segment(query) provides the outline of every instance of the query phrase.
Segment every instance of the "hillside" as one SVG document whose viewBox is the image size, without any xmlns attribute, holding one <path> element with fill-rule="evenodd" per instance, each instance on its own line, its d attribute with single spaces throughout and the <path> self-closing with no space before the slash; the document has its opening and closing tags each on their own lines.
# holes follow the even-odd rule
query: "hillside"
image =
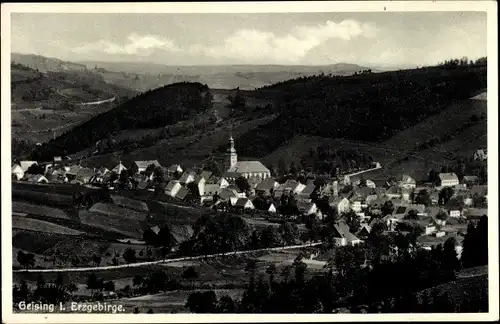
<svg viewBox="0 0 500 324">
<path fill-rule="evenodd" d="M 252 95 L 263 98 L 274 98 L 276 105 L 276 109 L 281 112 L 281 116 L 269 124 L 260 127 L 254 131 L 246 134 L 238 140 L 238 151 L 245 156 L 264 157 L 297 135 L 308 135 L 379 143 L 424 120 L 439 113 L 454 102 L 470 98 L 486 88 L 486 67 L 463 67 L 454 69 L 434 68 L 368 74 L 344 77 L 318 76 L 292 80 L 257 90 Z"/>
<path fill-rule="evenodd" d="M 197 83 L 180 83 L 163 87 L 143 93 L 127 101 L 115 108 L 98 115 L 87 121 L 75 127 L 66 133 L 51 141 L 42 149 L 39 158 L 43 160 L 50 160 L 51 156 L 74 153 L 95 145 L 97 141 L 107 138 L 115 133 L 129 129 L 161 127 L 192 118 L 197 114 L 210 108 L 212 99 L 207 86 Z"/>
<path fill-rule="evenodd" d="M 83 72 L 42 72 L 14 62 L 11 66 L 11 117 L 12 133 L 15 134 L 15 141 L 24 140 L 30 143 L 43 142 L 52 137 L 54 130 L 58 134 L 91 117 L 114 107 L 116 103 L 124 100 L 134 95 L 135 91 L 127 89 L 107 83 L 100 77 L 91 73 Z M 21 153 L 13 150 L 14 155 Z"/>
</svg>

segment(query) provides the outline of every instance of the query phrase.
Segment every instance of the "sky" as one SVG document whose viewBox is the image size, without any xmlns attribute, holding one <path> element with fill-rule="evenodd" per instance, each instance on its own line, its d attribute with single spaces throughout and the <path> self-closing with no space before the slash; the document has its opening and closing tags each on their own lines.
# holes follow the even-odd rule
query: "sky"
<svg viewBox="0 0 500 324">
<path fill-rule="evenodd" d="M 352 63 L 369 66 L 414 65 L 418 66 L 435 64 L 445 59 L 466 56 L 473 60 L 487 55 L 486 12 L 400 12 L 343 13 L 327 13 L 193 14 L 130 14 L 13 13 L 11 17 L 11 51 L 18 53 L 35 54 L 72 61 L 145 62 L 172 65 L 268 64 L 321 65 L 340 63 Z"/>
</svg>

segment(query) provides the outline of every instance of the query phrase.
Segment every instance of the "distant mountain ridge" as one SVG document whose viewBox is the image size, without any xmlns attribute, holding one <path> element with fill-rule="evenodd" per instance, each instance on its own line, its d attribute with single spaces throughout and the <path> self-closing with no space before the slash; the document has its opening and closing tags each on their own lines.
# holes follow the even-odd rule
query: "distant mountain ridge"
<svg viewBox="0 0 500 324">
<path fill-rule="evenodd" d="M 55 72 L 83 71 L 101 76 L 106 82 L 140 91 L 144 91 L 179 82 L 197 82 L 208 85 L 211 89 L 232 89 L 237 88 L 249 90 L 296 78 L 322 74 L 329 75 L 329 74 L 341 76 L 350 75 L 360 71 L 370 69 L 374 72 L 377 70 L 355 64 L 343 63 L 328 65 L 210 65 L 173 66 L 146 62 L 115 62 L 93 61 L 69 62 L 55 58 L 49 58 L 38 55 L 11 53 L 12 62 L 19 63 L 42 72 L 50 71 Z"/>
</svg>

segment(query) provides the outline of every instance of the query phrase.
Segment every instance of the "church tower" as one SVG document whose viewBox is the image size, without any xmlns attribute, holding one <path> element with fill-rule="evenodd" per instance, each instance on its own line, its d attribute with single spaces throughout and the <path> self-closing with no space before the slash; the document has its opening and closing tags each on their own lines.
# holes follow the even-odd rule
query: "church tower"
<svg viewBox="0 0 500 324">
<path fill-rule="evenodd" d="M 230 146 L 228 150 L 227 151 L 228 169 L 231 169 L 236 165 L 237 161 L 237 155 L 236 151 L 234 147 L 234 140 L 231 134 L 229 141 Z"/>
</svg>

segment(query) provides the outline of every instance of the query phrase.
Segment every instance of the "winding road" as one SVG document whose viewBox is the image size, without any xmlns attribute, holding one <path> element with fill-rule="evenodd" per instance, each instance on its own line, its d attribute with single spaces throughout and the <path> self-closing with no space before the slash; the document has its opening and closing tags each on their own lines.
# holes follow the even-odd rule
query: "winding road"
<svg viewBox="0 0 500 324">
<path fill-rule="evenodd" d="M 113 270 L 118 269 L 140 267 L 160 264 L 191 260 L 195 260 L 208 259 L 227 256 L 241 255 L 259 252 L 265 252 L 278 251 L 303 248 L 317 246 L 322 244 L 322 242 L 315 243 L 311 243 L 302 245 L 297 245 L 269 248 L 250 250 L 239 251 L 207 255 L 203 255 L 191 257 L 185 257 L 144 262 L 133 263 L 113 266 L 84 267 L 68 268 L 37 269 L 16 269 L 12 271 L 15 273 L 45 273 L 68 272 L 84 272 L 108 270 Z"/>
</svg>

